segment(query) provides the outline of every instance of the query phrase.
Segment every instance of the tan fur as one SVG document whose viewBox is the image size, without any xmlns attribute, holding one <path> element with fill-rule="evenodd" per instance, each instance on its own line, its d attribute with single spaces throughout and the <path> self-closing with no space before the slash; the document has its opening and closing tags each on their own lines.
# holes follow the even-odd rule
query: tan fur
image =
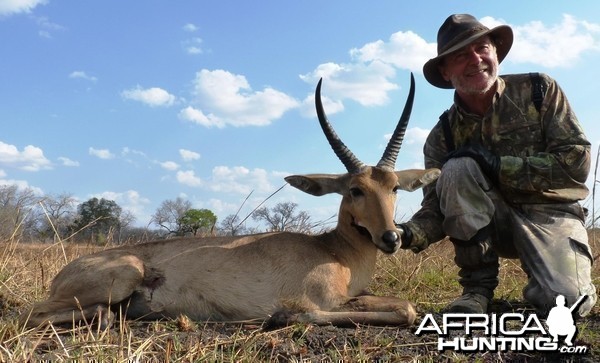
<svg viewBox="0 0 600 363">
<path fill-rule="evenodd" d="M 385 171 L 374 167 L 366 167 L 360 174 L 290 176 L 286 179 L 294 186 L 306 192 L 317 195 L 336 192 L 342 195 L 338 225 L 333 231 L 317 236 L 285 232 L 233 237 L 218 237 L 174 239 L 116 248 L 81 257 L 68 264 L 54 279 L 47 300 L 36 304 L 21 316 L 21 321 L 31 328 L 49 322 L 60 324 L 83 319 L 87 321 L 98 319 L 102 325 L 110 324 L 110 307 L 124 311 L 129 318 L 143 318 L 176 317 L 183 314 L 197 320 L 233 321 L 274 317 L 273 324 L 284 324 L 297 321 L 346 325 L 352 323 L 410 325 L 416 318 L 414 307 L 409 303 L 393 297 L 360 296 L 370 282 L 374 271 L 378 249 L 391 254 L 399 247 L 386 245 L 381 236 L 387 231 L 397 231 L 393 219 L 396 188 L 413 190 L 436 179 L 440 170 Z M 359 188 L 362 196 L 351 196 L 350 188 Z M 372 237 L 360 233 L 355 224 L 364 227 Z M 283 322 L 274 318 L 283 316 Z"/>
</svg>

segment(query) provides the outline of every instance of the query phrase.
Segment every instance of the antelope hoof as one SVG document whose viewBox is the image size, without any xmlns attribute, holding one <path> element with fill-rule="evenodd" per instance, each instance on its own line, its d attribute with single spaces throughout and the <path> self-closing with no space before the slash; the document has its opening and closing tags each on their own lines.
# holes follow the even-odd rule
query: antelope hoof
<svg viewBox="0 0 600 363">
<path fill-rule="evenodd" d="M 264 322 L 263 326 L 263 330 L 267 331 L 290 325 L 297 321 L 297 314 L 292 313 L 290 310 L 283 309 L 274 313 Z"/>
<path fill-rule="evenodd" d="M 112 327 L 113 323 L 115 319 L 115 314 L 111 311 L 109 307 L 103 305 L 99 305 L 96 311 L 97 311 L 96 315 L 98 320 L 98 325 L 100 329 L 101 330 L 105 330 L 111 327 Z"/>
<path fill-rule="evenodd" d="M 412 326 L 415 322 L 417 318 L 417 312 L 413 304 L 409 302 L 404 302 L 404 306 L 399 308 L 395 311 L 396 313 L 400 318 L 399 320 L 405 322 L 406 326 Z"/>
</svg>

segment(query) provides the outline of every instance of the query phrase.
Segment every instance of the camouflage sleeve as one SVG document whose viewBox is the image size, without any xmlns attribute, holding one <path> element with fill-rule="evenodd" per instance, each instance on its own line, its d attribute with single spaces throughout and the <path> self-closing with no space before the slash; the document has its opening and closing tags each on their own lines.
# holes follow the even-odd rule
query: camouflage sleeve
<svg viewBox="0 0 600 363">
<path fill-rule="evenodd" d="M 544 151 L 522 156 L 501 156 L 500 182 L 503 187 L 507 187 L 519 192 L 540 192 L 544 194 L 554 194 L 567 200 L 583 199 L 587 194 L 587 188 L 584 184 L 589 174 L 591 161 L 591 147 L 565 95 L 556 82 L 545 74 L 544 79 L 548 86 L 541 110 L 542 124 L 542 132 L 546 147 Z"/>
<path fill-rule="evenodd" d="M 422 188 L 424 197 L 420 208 L 406 224 L 413 234 L 412 242 L 410 248 L 414 252 L 418 252 L 425 249 L 431 244 L 436 242 L 444 238 L 445 234 L 442 228 L 443 216 L 439 207 L 439 200 L 436 191 L 436 181 Z M 424 146 L 425 168 L 437 168 L 441 169 L 445 157 L 447 153 L 439 122 L 432 130 L 429 135 Z"/>
</svg>

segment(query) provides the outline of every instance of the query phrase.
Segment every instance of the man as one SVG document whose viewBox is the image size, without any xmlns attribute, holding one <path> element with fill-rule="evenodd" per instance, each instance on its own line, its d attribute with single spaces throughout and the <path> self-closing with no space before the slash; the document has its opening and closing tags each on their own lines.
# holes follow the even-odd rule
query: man
<svg viewBox="0 0 600 363">
<path fill-rule="evenodd" d="M 455 262 L 459 268 L 459 281 L 463 288 L 463 294 L 446 308 L 447 312 L 485 313 L 498 283 L 499 257 L 519 258 L 529 281 L 523 290 L 524 298 L 533 305 L 539 313 L 546 314 L 554 304 L 556 296 L 563 295 L 571 305 L 582 295 L 588 295 L 577 311 L 579 317 L 588 314 L 596 301 L 596 291 L 591 279 L 592 256 L 584 223 L 584 211 L 578 202 L 589 194 L 585 184 L 590 168 L 590 144 L 557 81 L 541 73 L 537 81 L 530 74 L 498 76 L 498 67 L 512 46 L 513 34 L 510 27 L 504 25 L 489 29 L 471 15 L 459 14 L 448 17 L 438 31 L 438 56 L 428 61 L 423 68 L 425 78 L 436 87 L 455 90 L 454 103 L 431 131 L 424 147 L 425 168 L 441 168 L 441 175 L 437 182 L 426 187 L 421 209 L 407 222 L 399 225 L 403 248 L 418 252 L 448 235 L 455 248 Z"/>
</svg>

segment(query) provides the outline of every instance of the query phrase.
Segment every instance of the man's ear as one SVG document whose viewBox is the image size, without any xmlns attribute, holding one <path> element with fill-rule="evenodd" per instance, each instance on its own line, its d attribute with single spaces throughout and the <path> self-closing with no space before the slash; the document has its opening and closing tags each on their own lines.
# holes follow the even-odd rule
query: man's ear
<svg viewBox="0 0 600 363">
<path fill-rule="evenodd" d="M 444 63 L 444 60 L 442 60 L 438 65 L 438 70 L 440 74 L 443 78 L 444 80 L 449 82 L 450 80 L 450 76 L 449 76 Z"/>
<path fill-rule="evenodd" d="M 317 196 L 333 193 L 343 194 L 346 187 L 349 174 L 310 174 L 308 175 L 293 175 L 285 177 L 285 180 L 292 186 L 306 193 Z"/>
</svg>

